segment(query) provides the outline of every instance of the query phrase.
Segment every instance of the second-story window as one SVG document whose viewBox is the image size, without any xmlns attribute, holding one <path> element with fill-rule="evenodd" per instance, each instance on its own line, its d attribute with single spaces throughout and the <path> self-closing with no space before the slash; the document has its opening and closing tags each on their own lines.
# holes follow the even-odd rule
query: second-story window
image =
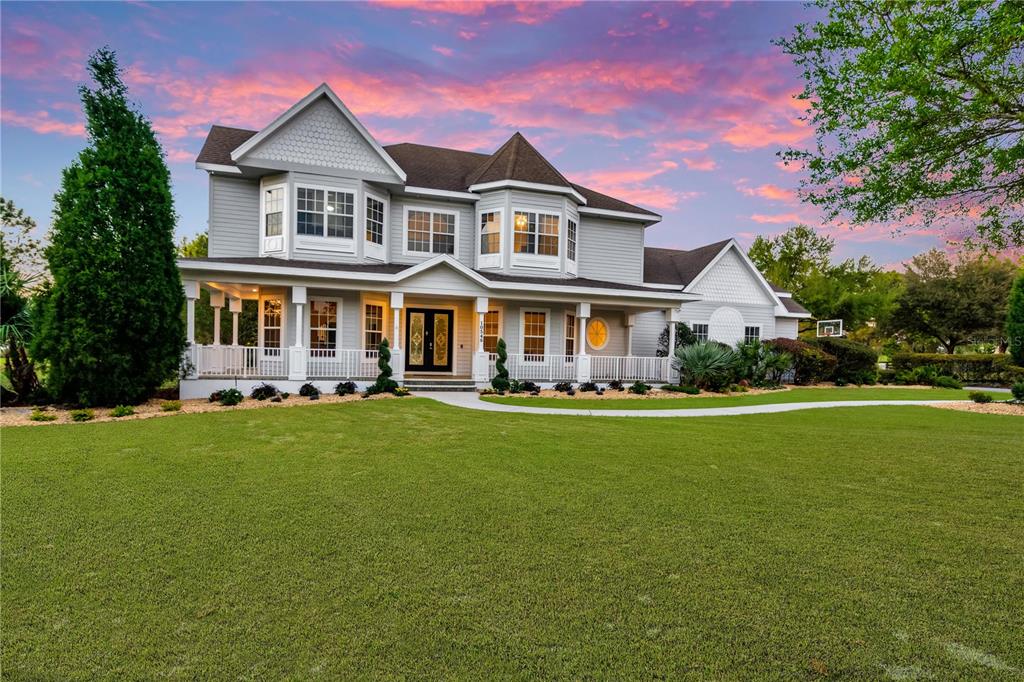
<svg viewBox="0 0 1024 682">
<path fill-rule="evenodd" d="M 571 261 L 576 261 L 577 237 L 577 222 L 571 219 L 567 219 L 567 258 Z"/>
<path fill-rule="evenodd" d="M 456 214 L 452 213 L 421 210 L 407 210 L 407 237 L 406 248 L 408 252 L 442 254 L 454 254 L 455 248 Z"/>
<path fill-rule="evenodd" d="M 384 230 L 384 202 L 367 195 L 366 200 L 366 241 L 383 246 Z"/>
<path fill-rule="evenodd" d="M 265 236 L 278 236 L 282 234 L 283 224 L 283 219 L 284 187 L 277 187 L 264 191 L 264 198 L 265 226 Z"/>
<path fill-rule="evenodd" d="M 498 212 L 487 212 L 480 215 L 480 255 L 496 254 L 500 252 L 501 231 L 501 214 Z"/>
<path fill-rule="evenodd" d="M 516 211 L 514 222 L 514 253 L 553 256 L 557 256 L 559 252 L 559 215 L 554 215 L 530 212 Z"/>
<path fill-rule="evenodd" d="M 353 238 L 354 212 L 354 197 L 353 193 L 302 187 L 298 187 L 296 197 L 296 232 L 300 235 L 328 237 L 348 239 Z"/>
</svg>

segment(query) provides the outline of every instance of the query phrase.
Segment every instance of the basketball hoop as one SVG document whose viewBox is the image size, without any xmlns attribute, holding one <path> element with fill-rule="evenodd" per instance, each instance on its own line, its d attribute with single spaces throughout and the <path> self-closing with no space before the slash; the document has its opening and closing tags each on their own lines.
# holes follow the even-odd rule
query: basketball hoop
<svg viewBox="0 0 1024 682">
<path fill-rule="evenodd" d="M 839 320 L 821 320 L 817 322 L 817 337 L 843 337 L 843 322 L 840 318 Z"/>
</svg>

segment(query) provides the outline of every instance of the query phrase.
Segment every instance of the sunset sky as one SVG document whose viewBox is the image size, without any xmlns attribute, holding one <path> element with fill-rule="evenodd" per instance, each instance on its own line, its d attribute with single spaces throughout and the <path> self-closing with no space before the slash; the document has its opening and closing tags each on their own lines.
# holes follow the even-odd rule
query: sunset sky
<svg viewBox="0 0 1024 682">
<path fill-rule="evenodd" d="M 207 176 L 193 164 L 211 123 L 259 129 L 325 80 L 383 144 L 406 141 L 491 152 L 518 129 L 571 180 L 661 212 L 665 221 L 647 231 L 648 245 L 688 248 L 735 235 L 746 245 L 756 234 L 774 234 L 802 221 L 837 237 L 840 258 L 868 254 L 881 264 L 894 264 L 943 241 L 941 236 L 910 233 L 892 239 L 889 224 L 857 229 L 822 225 L 819 212 L 796 199 L 800 170 L 781 168 L 776 154 L 782 147 L 813 142 L 812 130 L 799 120 L 801 80 L 791 61 L 769 42 L 816 15 L 799 3 L 614 3 L 449 3 L 397 2 L 358 4 L 159 3 L 2 3 L 2 192 L 47 227 L 60 172 L 84 144 L 83 120 L 76 87 L 86 79 L 84 65 L 90 51 L 107 43 L 119 53 L 132 96 L 157 130 L 172 172 L 180 236 L 207 229 Z"/>
</svg>

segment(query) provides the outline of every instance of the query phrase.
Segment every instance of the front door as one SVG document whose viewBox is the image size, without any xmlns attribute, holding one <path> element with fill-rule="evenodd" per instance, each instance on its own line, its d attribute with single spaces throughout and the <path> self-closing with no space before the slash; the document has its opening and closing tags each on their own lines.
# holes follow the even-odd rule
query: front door
<svg viewBox="0 0 1024 682">
<path fill-rule="evenodd" d="M 452 351 L 451 342 L 454 311 L 428 309 L 408 308 L 406 312 L 406 371 L 450 372 L 452 368 Z"/>
</svg>

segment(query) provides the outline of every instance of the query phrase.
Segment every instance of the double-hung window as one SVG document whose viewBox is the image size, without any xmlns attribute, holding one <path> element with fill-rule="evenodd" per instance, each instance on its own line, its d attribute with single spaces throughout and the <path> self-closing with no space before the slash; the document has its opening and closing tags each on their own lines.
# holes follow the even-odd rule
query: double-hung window
<svg viewBox="0 0 1024 682">
<path fill-rule="evenodd" d="M 490 310 L 484 316 L 483 340 L 484 346 L 484 351 L 488 353 L 497 353 L 497 341 L 499 337 L 499 327 L 500 319 L 498 310 Z"/>
<path fill-rule="evenodd" d="M 309 329 L 310 337 L 309 344 L 311 349 L 315 351 L 334 351 L 337 347 L 338 319 L 338 303 L 333 301 L 311 299 L 310 304 L 310 312 Z"/>
<path fill-rule="evenodd" d="M 282 235 L 283 229 L 284 193 L 284 187 L 275 187 L 264 191 L 265 236 L 270 237 Z"/>
<path fill-rule="evenodd" d="M 703 342 L 709 340 L 709 325 L 706 323 L 692 323 L 690 327 L 697 341 Z"/>
<path fill-rule="evenodd" d="M 748 343 L 754 341 L 759 341 L 760 339 L 761 328 L 758 326 L 744 326 L 744 342 Z"/>
<path fill-rule="evenodd" d="M 559 223 L 560 217 L 556 215 L 520 211 L 516 211 L 514 219 L 514 252 L 518 254 L 525 254 L 547 256 L 558 256 L 559 250 Z"/>
<path fill-rule="evenodd" d="M 577 319 L 574 313 L 567 313 L 565 323 L 565 356 L 571 357 L 576 355 L 576 341 Z"/>
<path fill-rule="evenodd" d="M 382 246 L 384 242 L 384 212 L 385 206 L 384 202 L 371 196 L 366 196 L 366 203 L 365 228 L 366 242 Z"/>
<path fill-rule="evenodd" d="M 268 355 L 279 355 L 282 341 L 283 302 L 281 298 L 263 298 L 261 302 L 262 314 L 262 344 L 265 349 L 272 349 L 265 352 Z"/>
<path fill-rule="evenodd" d="M 455 254 L 456 213 L 413 209 L 408 209 L 406 214 L 407 232 L 406 251 L 414 253 Z"/>
<path fill-rule="evenodd" d="M 577 225 L 576 221 L 572 219 L 567 219 L 567 259 L 570 261 L 576 261 L 577 243 Z"/>
<path fill-rule="evenodd" d="M 501 226 L 501 212 L 485 212 L 480 215 L 480 254 L 485 255 L 496 254 L 500 252 L 500 246 L 501 236 L 500 232 Z"/>
<path fill-rule="evenodd" d="M 364 308 L 364 349 L 367 351 L 377 351 L 384 336 L 384 306 L 377 304 L 366 304 Z"/>
<path fill-rule="evenodd" d="M 298 235 L 347 239 L 352 239 L 354 222 L 354 194 L 350 192 L 328 190 L 304 187 L 298 187 L 296 195 L 296 231 Z"/>
<path fill-rule="evenodd" d="M 527 361 L 543 361 L 546 350 L 546 342 L 547 338 L 546 329 L 547 316 L 545 312 L 539 311 L 523 311 L 523 352 Z"/>
</svg>

